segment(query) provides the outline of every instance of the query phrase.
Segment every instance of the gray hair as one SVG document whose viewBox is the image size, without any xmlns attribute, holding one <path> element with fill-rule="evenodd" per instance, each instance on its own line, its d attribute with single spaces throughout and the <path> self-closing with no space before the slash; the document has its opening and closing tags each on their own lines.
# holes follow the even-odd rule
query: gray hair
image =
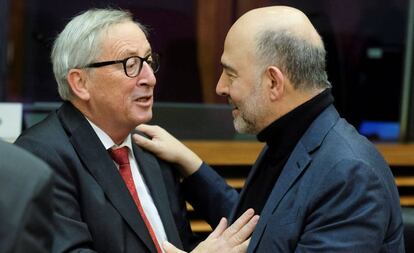
<svg viewBox="0 0 414 253">
<path fill-rule="evenodd" d="M 323 46 L 314 45 L 304 39 L 297 36 L 286 30 L 280 30 L 276 31 L 272 30 L 266 30 L 259 33 L 256 41 L 257 43 L 257 54 L 261 63 L 265 66 L 274 65 L 279 67 L 287 76 L 292 83 L 295 89 L 299 89 L 306 90 L 327 88 L 331 87 L 325 68 L 326 64 L 325 58 L 326 52 Z"/>
<path fill-rule="evenodd" d="M 112 25 L 119 24 L 124 22 L 133 21 L 132 14 L 126 11 L 113 9 L 91 9 L 76 16 L 66 25 L 64 29 L 57 37 L 52 48 L 51 59 L 55 78 L 58 84 L 58 90 L 60 97 L 64 100 L 71 100 L 72 93 L 67 80 L 67 75 L 70 69 L 83 67 L 95 60 L 101 52 L 102 39 L 103 35 Z M 146 29 L 142 24 L 137 23 L 141 30 L 147 35 Z"/>
</svg>

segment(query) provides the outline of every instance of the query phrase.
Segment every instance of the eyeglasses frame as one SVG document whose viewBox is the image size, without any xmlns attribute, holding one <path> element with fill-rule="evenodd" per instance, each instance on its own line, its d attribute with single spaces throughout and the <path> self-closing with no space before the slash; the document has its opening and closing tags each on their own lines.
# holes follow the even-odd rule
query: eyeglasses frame
<svg viewBox="0 0 414 253">
<path fill-rule="evenodd" d="M 159 55 L 156 53 L 151 53 L 145 57 L 135 56 L 130 56 L 124 59 L 120 60 L 106 61 L 90 63 L 83 68 L 99 68 L 105 66 L 121 63 L 123 64 L 124 71 L 125 75 L 131 78 L 133 78 L 139 75 L 143 67 L 143 63 L 146 62 L 151 68 L 154 74 L 155 73 L 159 70 Z M 138 58 L 140 61 L 139 69 L 136 75 L 130 76 L 127 72 L 126 65 L 127 61 L 132 58 Z M 152 56 L 152 61 L 158 63 L 156 68 L 155 70 L 149 61 L 148 63 L 148 59 Z"/>
</svg>

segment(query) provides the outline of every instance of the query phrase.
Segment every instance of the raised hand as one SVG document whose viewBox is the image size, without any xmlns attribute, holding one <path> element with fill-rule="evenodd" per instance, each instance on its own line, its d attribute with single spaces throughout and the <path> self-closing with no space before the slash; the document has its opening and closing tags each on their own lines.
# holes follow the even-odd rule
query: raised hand
<svg viewBox="0 0 414 253">
<path fill-rule="evenodd" d="M 179 165 L 179 168 L 184 177 L 188 176 L 196 172 L 202 163 L 202 160 L 193 152 L 178 140 L 161 127 L 142 124 L 135 129 L 149 136 L 149 138 L 144 137 L 138 134 L 133 134 L 133 139 L 136 144 L 149 151 L 153 153 L 160 158 L 169 162 Z"/>
<path fill-rule="evenodd" d="M 211 234 L 207 238 L 207 239 L 200 243 L 191 253 L 213 253 L 217 252 L 236 253 L 243 253 L 247 251 L 247 248 L 250 241 L 250 236 L 256 226 L 259 219 L 259 215 L 254 215 L 253 209 L 248 209 L 245 213 L 236 220 L 231 226 L 227 227 L 227 220 L 224 218 L 222 218 L 219 224 Z M 163 246 L 166 253 L 184 253 L 184 251 L 179 250 L 171 244 L 166 241 Z"/>
</svg>

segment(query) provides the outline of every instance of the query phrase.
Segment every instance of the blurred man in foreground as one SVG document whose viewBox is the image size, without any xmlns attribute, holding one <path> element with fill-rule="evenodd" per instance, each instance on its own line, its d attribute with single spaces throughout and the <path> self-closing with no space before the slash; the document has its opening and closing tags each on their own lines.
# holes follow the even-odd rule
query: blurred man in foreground
<svg viewBox="0 0 414 253">
<path fill-rule="evenodd" d="M 52 196 L 53 178 L 53 174 L 49 167 L 42 161 L 26 151 L 14 145 L 0 141 L 0 239 L 0 252 L 5 253 L 48 253 L 51 251 L 53 234 L 53 201 Z"/>
</svg>

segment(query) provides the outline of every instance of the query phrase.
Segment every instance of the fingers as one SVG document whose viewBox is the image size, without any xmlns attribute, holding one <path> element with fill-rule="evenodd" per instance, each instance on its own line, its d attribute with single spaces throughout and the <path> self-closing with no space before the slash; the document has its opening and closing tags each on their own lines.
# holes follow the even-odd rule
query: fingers
<svg viewBox="0 0 414 253">
<path fill-rule="evenodd" d="M 249 237 L 258 223 L 259 216 L 254 214 L 253 209 L 249 209 L 238 218 L 234 224 L 227 228 L 227 220 L 224 218 L 221 219 L 219 224 L 206 240 L 202 242 L 196 247 L 192 253 L 218 252 L 241 253 L 245 253 L 247 250 L 250 241 Z"/>
<path fill-rule="evenodd" d="M 145 149 L 153 153 L 162 159 L 169 162 L 174 163 L 179 167 L 181 174 L 185 177 L 191 175 L 197 171 L 200 167 L 202 163 L 202 159 L 198 156 L 177 139 L 162 128 L 158 126 L 154 126 L 142 124 L 138 126 L 137 125 L 136 130 L 141 131 L 150 137 L 148 138 L 135 134 L 133 135 L 133 139 L 136 144 Z"/>
<path fill-rule="evenodd" d="M 166 241 L 164 241 L 163 244 L 163 248 L 166 253 L 186 253 L 186 252 L 181 250 L 177 248 L 173 245 L 170 243 Z"/>
<path fill-rule="evenodd" d="M 209 238 L 216 238 L 220 236 L 227 227 L 227 219 L 223 217 L 220 221 L 216 228 L 214 230 L 208 237 Z"/>
<path fill-rule="evenodd" d="M 133 136 L 132 137 L 135 143 L 143 148 L 148 150 L 152 152 L 154 151 L 154 143 L 149 139 L 145 137 L 138 134 L 133 134 Z"/>
<path fill-rule="evenodd" d="M 250 221 L 254 214 L 254 210 L 250 208 L 251 209 L 246 210 L 232 225 L 226 229 L 226 231 L 222 234 L 229 237 L 236 233 L 244 226 Z"/>
<path fill-rule="evenodd" d="M 258 222 L 260 216 L 256 215 L 252 217 L 247 224 L 242 227 L 235 235 L 233 235 L 232 239 L 236 245 L 246 240 L 253 232 Z"/>
<path fill-rule="evenodd" d="M 149 150 L 150 152 L 157 153 L 157 151 L 160 151 L 157 147 L 159 141 L 158 140 L 160 135 L 164 132 L 165 132 L 161 127 L 157 126 L 142 124 L 138 126 L 137 125 L 136 130 L 140 131 L 148 136 L 150 138 L 147 138 L 139 134 L 133 134 L 133 139 L 135 143 L 145 149 Z"/>
<path fill-rule="evenodd" d="M 156 128 L 158 127 L 154 126 L 145 124 L 141 124 L 139 125 L 135 128 L 135 129 L 142 132 L 151 137 L 153 137 L 156 133 Z"/>
</svg>

